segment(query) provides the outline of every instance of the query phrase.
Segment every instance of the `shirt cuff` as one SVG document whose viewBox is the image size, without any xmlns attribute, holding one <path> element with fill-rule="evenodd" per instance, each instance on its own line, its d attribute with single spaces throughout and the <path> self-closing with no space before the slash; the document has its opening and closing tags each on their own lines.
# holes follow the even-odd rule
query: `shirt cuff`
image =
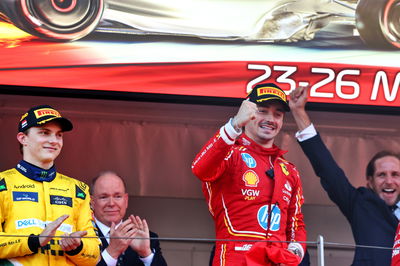
<svg viewBox="0 0 400 266">
<path fill-rule="evenodd" d="M 304 256 L 304 250 L 300 243 L 296 243 L 292 242 L 288 245 L 288 250 L 292 250 L 294 253 L 294 254 L 298 255 L 301 259 L 302 260 Z"/>
<path fill-rule="evenodd" d="M 118 259 L 115 259 L 110 255 L 109 254 L 105 248 L 101 255 L 104 261 L 107 265 L 108 266 L 115 266 L 117 263 Z"/>
<path fill-rule="evenodd" d="M 153 260 L 154 254 L 155 253 L 151 253 L 149 256 L 142 258 L 143 257 L 139 257 L 142 262 L 143 262 L 144 266 L 150 266 Z"/>
<path fill-rule="evenodd" d="M 307 140 L 317 135 L 317 132 L 313 124 L 311 123 L 310 125 L 301 131 L 296 132 L 295 136 L 299 142 L 302 142 Z"/>
<path fill-rule="evenodd" d="M 238 131 L 236 131 L 232 124 L 232 117 L 225 125 L 221 127 L 220 131 L 220 135 L 225 142 L 230 145 L 233 145 L 235 142 L 236 138 L 242 134 L 242 130 Z"/>
</svg>

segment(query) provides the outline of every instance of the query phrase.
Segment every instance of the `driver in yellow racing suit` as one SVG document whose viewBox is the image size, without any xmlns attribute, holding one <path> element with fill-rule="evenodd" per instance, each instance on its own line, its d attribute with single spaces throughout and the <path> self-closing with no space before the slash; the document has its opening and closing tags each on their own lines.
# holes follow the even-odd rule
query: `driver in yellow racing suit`
<svg viewBox="0 0 400 266">
<path fill-rule="evenodd" d="M 61 151 L 63 144 L 63 133 L 72 129 L 72 123 L 67 119 L 61 116 L 59 112 L 47 105 L 43 105 L 32 108 L 23 115 L 19 123 L 17 138 L 20 144 L 23 158 L 16 167 L 0 173 L 0 264 L 27 265 L 96 265 L 100 256 L 99 241 L 93 225 L 92 214 L 90 207 L 90 196 L 88 186 L 84 183 L 56 172 L 54 161 Z"/>
</svg>

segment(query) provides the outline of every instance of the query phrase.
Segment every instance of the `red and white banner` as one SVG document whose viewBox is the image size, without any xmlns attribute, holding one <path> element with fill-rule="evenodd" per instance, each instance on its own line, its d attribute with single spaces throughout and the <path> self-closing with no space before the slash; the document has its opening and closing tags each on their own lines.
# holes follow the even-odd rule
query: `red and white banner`
<svg viewBox="0 0 400 266">
<path fill-rule="evenodd" d="M 287 92 L 300 85 L 310 85 L 310 102 L 366 105 L 400 107 L 399 89 L 400 81 L 400 68 L 331 63 L 279 62 L 219 61 L 214 62 L 149 63 L 62 66 L 19 68 L 1 68 L 0 73 L 0 84 L 78 89 L 133 92 L 214 97 L 244 98 L 254 84 L 262 82 L 274 82 Z"/>
</svg>

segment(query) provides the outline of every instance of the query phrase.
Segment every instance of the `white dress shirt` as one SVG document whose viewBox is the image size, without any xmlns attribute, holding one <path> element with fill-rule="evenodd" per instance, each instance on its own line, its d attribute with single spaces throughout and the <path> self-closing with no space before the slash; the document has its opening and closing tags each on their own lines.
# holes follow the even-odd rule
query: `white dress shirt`
<svg viewBox="0 0 400 266">
<path fill-rule="evenodd" d="M 118 261 L 118 259 L 113 258 L 107 251 L 107 249 L 104 249 L 101 255 L 107 266 L 116 266 Z M 95 221 L 99 229 L 106 238 L 106 242 L 110 243 L 109 235 L 110 229 L 111 228 L 106 225 L 105 225 L 95 218 Z M 152 262 L 154 255 L 153 251 L 149 256 L 143 258 L 139 256 L 139 259 L 143 262 L 145 266 L 150 266 Z M 116 226 L 116 229 L 122 222 L 121 220 Z"/>
<path fill-rule="evenodd" d="M 297 141 L 302 142 L 311 138 L 317 135 L 317 132 L 315 128 L 312 123 L 310 125 L 301 131 L 296 132 L 295 137 L 299 140 Z"/>
</svg>

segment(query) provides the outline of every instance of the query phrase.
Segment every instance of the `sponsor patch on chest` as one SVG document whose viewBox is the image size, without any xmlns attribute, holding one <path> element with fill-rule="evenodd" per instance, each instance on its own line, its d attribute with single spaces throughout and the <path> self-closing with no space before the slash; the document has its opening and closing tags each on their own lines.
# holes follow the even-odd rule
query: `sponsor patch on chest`
<svg viewBox="0 0 400 266">
<path fill-rule="evenodd" d="M 16 202 L 21 201 L 25 201 L 38 202 L 38 192 L 26 192 L 18 191 L 14 191 L 12 192 L 13 196 L 13 201 Z"/>
<path fill-rule="evenodd" d="M 279 206 L 274 204 L 275 205 L 265 205 L 261 207 L 258 211 L 257 215 L 257 219 L 259 224 L 264 230 L 268 230 L 268 228 L 272 231 L 277 231 L 280 229 L 281 213 Z"/>
<path fill-rule="evenodd" d="M 73 198 L 69 197 L 54 195 L 50 195 L 50 204 L 55 205 L 62 205 L 72 207 L 72 199 Z"/>
<path fill-rule="evenodd" d="M 37 227 L 43 229 L 50 223 L 52 222 L 50 221 L 43 221 L 39 219 L 35 218 L 29 218 L 25 219 L 17 220 L 15 222 L 16 229 L 21 229 L 33 227 Z M 72 225 L 64 223 L 60 225 L 60 227 L 56 230 L 66 233 L 72 233 L 73 228 Z"/>
<path fill-rule="evenodd" d="M 257 162 L 256 161 L 250 154 L 246 153 L 241 153 L 242 160 L 244 161 L 249 168 L 255 168 L 257 166 Z"/>
<path fill-rule="evenodd" d="M 242 195 L 243 195 L 245 200 L 254 200 L 259 196 L 260 192 L 260 190 L 252 189 L 242 189 L 244 188 L 241 189 Z"/>
<path fill-rule="evenodd" d="M 249 170 L 243 174 L 242 179 L 247 187 L 257 187 L 260 180 L 258 176 L 255 171 Z"/>
</svg>

